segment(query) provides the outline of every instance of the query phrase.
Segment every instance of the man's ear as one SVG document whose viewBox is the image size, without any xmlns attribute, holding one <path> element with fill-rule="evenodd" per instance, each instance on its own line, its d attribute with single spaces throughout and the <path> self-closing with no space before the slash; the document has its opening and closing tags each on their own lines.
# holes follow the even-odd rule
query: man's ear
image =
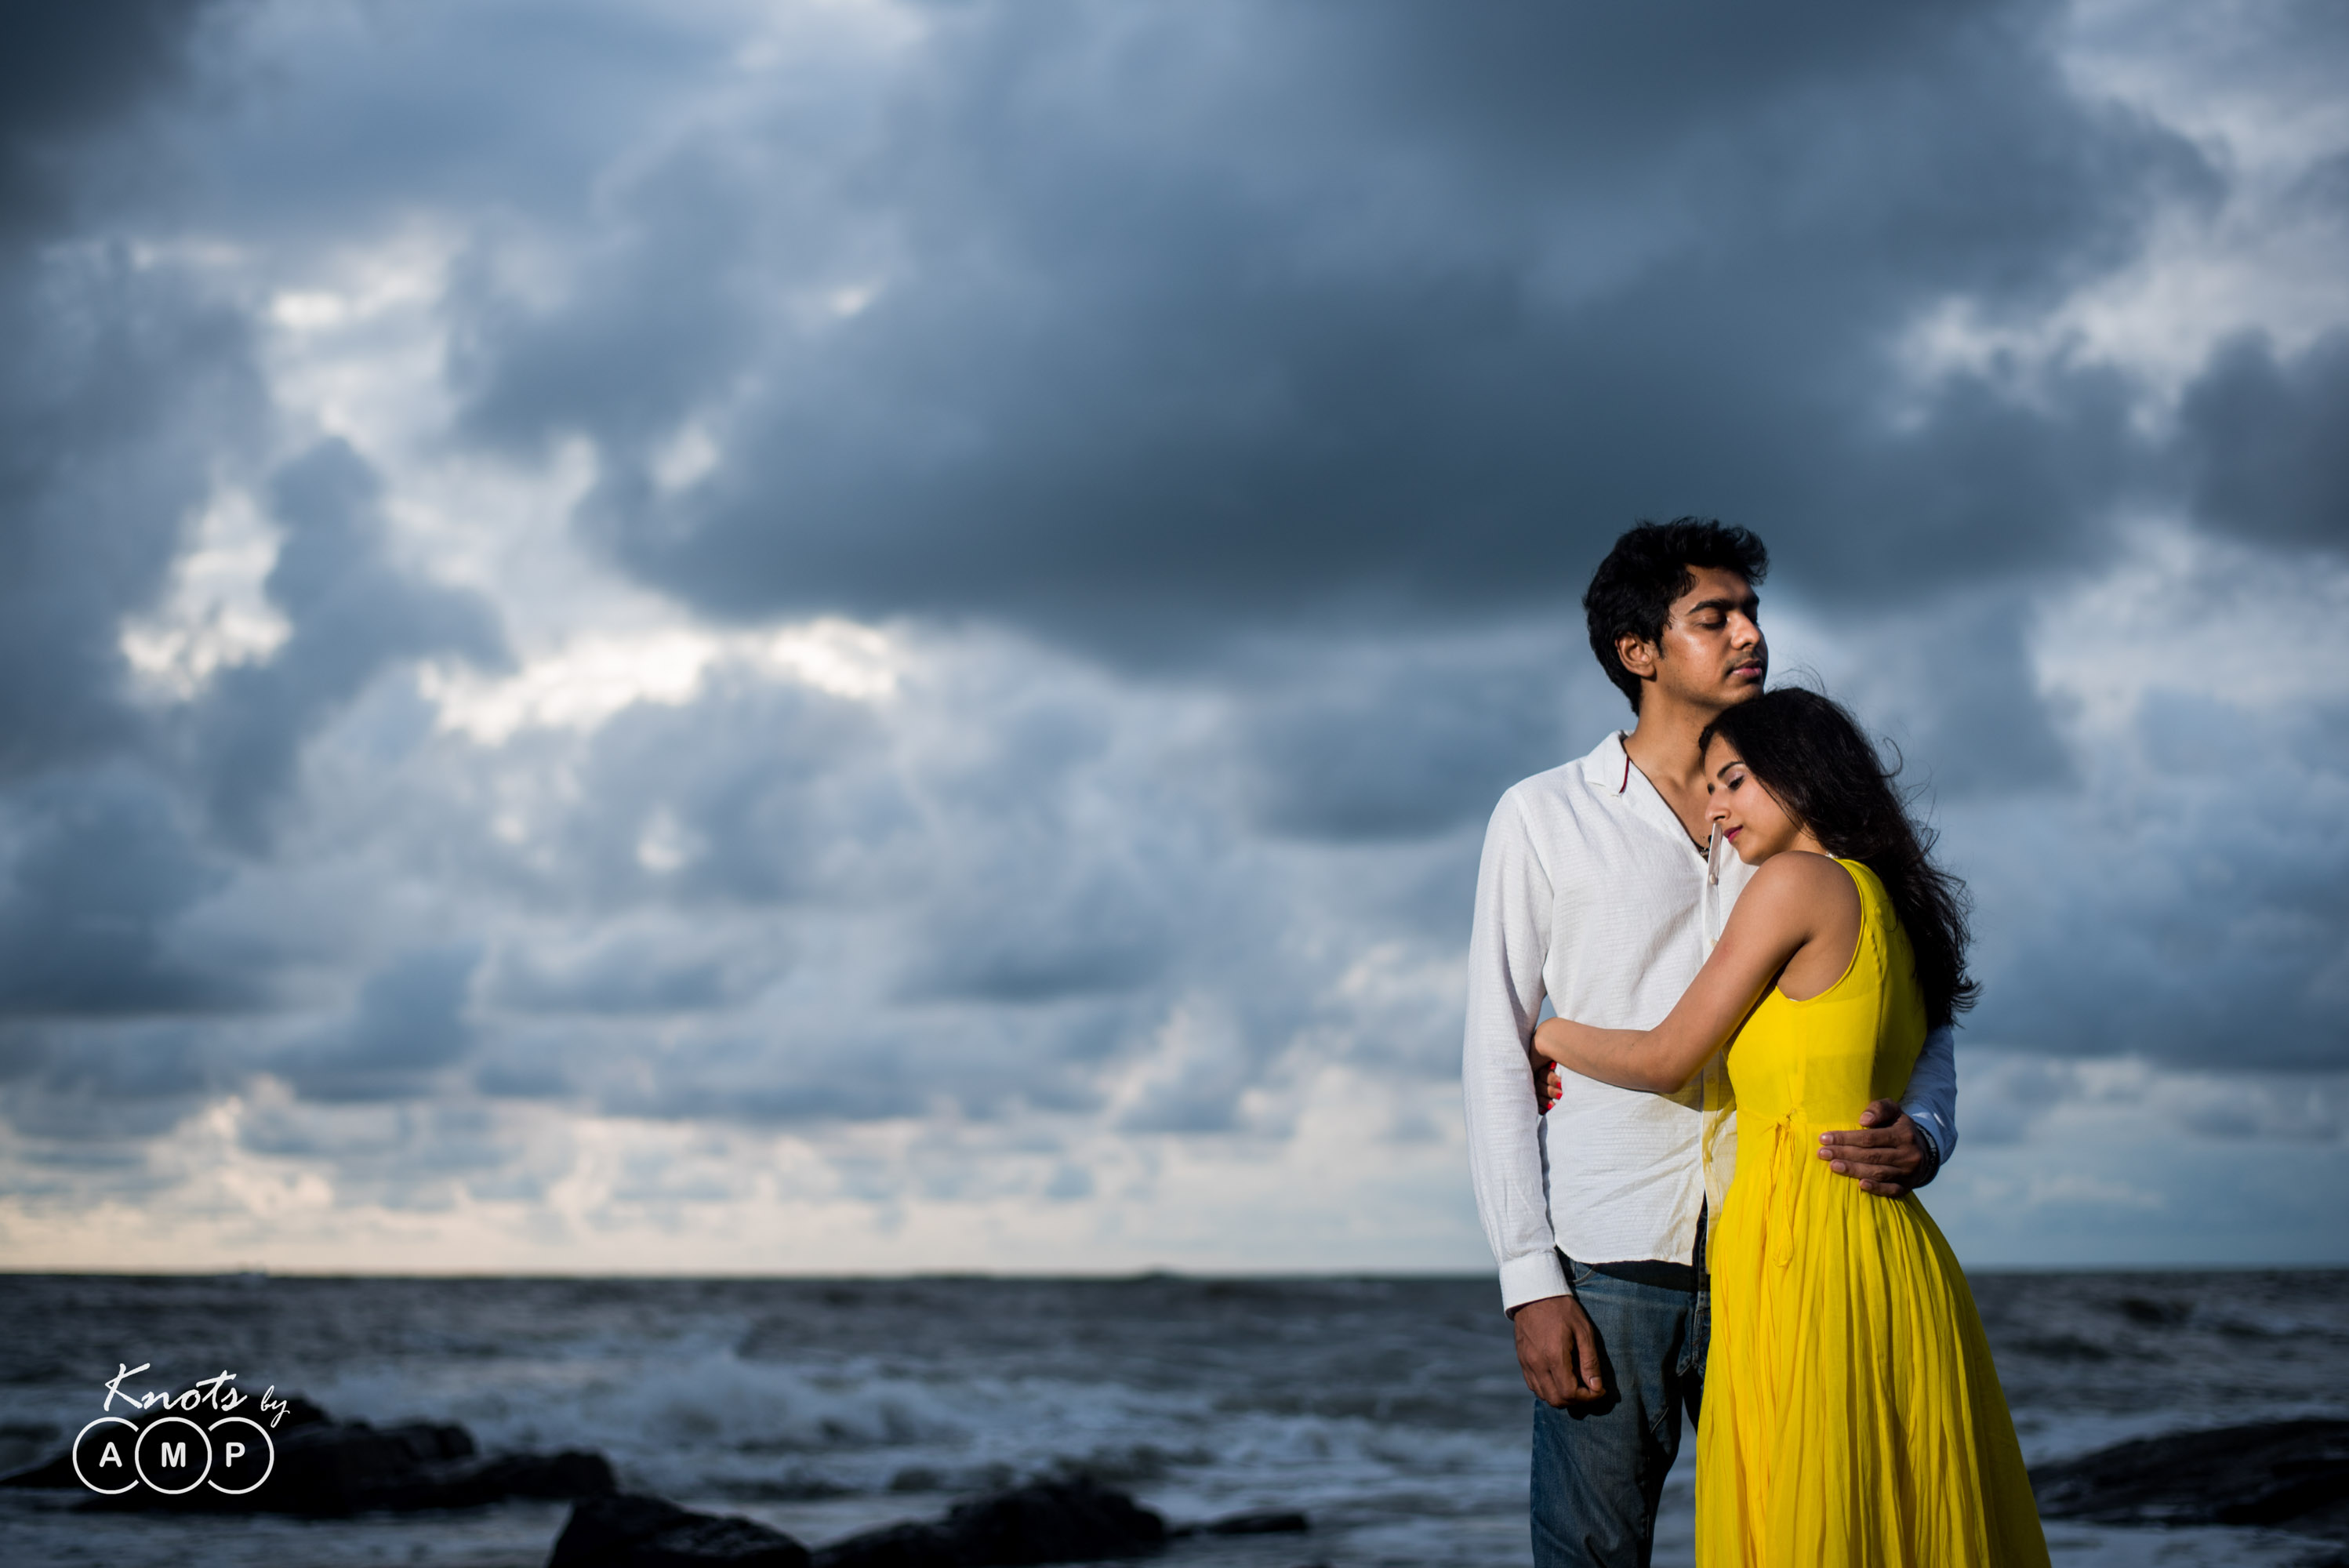
<svg viewBox="0 0 2349 1568">
<path fill-rule="evenodd" d="M 1657 645 L 1628 633 L 1617 640 L 1616 647 L 1619 661 L 1635 677 L 1644 680 L 1656 678 L 1658 653 Z"/>
</svg>

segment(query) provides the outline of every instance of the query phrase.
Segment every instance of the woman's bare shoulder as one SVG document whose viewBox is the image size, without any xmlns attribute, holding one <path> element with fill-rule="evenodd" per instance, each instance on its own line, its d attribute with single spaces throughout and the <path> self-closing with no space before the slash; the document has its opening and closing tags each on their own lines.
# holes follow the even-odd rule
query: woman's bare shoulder
<svg viewBox="0 0 2349 1568">
<path fill-rule="evenodd" d="M 1847 869 L 1832 857 L 1804 851 L 1791 850 L 1776 854 L 1757 869 L 1739 900 L 1739 908 L 1758 896 L 1764 904 L 1798 903 L 1816 908 L 1821 905 L 1859 907 L 1859 892 Z"/>
</svg>

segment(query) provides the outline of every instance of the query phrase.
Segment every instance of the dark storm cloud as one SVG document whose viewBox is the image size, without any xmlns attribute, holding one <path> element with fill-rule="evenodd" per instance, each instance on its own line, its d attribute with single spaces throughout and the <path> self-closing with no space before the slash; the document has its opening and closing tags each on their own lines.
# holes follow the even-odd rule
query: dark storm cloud
<svg viewBox="0 0 2349 1568">
<path fill-rule="evenodd" d="M 467 1195 L 478 1201 L 508 1198 L 533 1202 L 544 1196 L 544 1174 L 533 1169 L 532 1156 L 490 1109 L 471 1104 L 290 1104 L 265 1102 L 247 1108 L 238 1120 L 238 1142 L 247 1152 L 321 1161 L 332 1167 L 337 1194 L 347 1202 L 426 1212 L 445 1210 Z"/>
<path fill-rule="evenodd" d="M 150 777 L 125 767 L 51 777 L 16 794 L 8 827 L 15 845 L 0 891 L 0 1016 L 171 1012 L 219 1006 L 243 990 L 236 981 L 201 974 L 169 949 L 169 929 L 175 917 L 227 882 L 229 870 L 199 850 L 183 828 L 173 794 Z"/>
<path fill-rule="evenodd" d="M 18 1134 L 41 1145 L 41 1158 L 74 1161 L 86 1158 L 118 1160 L 126 1147 L 169 1130 L 226 1082 L 199 1028 L 181 1020 L 81 1024 L 55 1018 L 27 1022 L 0 1022 L 0 1113 Z"/>
<path fill-rule="evenodd" d="M 979 1128 L 1049 1154 L 1061 1113 L 1169 1134 L 1260 1130 L 1330 1063 L 1418 1091 L 1457 1070 L 1458 983 L 1480 821 L 1509 781 L 1577 756 L 1627 716 L 1579 644 L 1573 598 L 1604 543 L 1635 515 L 1711 511 L 1764 531 L 1847 697 L 1906 751 L 1986 890 L 1982 1037 L 2021 1050 L 2298 1068 L 2339 1063 L 2345 850 L 2322 824 L 2349 763 L 2316 726 L 2166 699 L 2145 720 L 2143 776 L 2076 755 L 2037 687 L 2036 614 L 2116 562 L 2116 503 L 2192 500 L 2203 521 L 2282 551 L 2338 543 L 2346 347 L 2230 344 L 2195 382 L 2168 449 L 2139 381 L 2082 358 L 1903 357 L 1929 317 L 2041 342 L 2054 308 L 2137 263 L 2155 212 L 2209 214 L 2234 176 L 2157 126 L 2083 98 L 2055 58 L 2054 4 L 1578 6 L 986 1 L 929 7 L 885 44 L 825 42 L 849 8 L 762 15 L 786 40 L 767 75 L 731 17 L 631 5 L 248 10 L 170 150 L 195 177 L 163 201 L 136 132 L 178 71 L 169 7 L 89 11 L 125 41 L 64 94 L 1 108 L 0 294 L 0 1071 L 9 1123 L 56 1159 L 104 1159 L 232 1093 L 249 1152 L 331 1163 L 339 1200 L 418 1205 L 540 1188 L 521 1132 L 578 1113 L 797 1128 L 902 1119 Z M 691 692 L 482 729 L 398 675 L 425 659 L 477 696 L 522 644 L 528 678 L 484 701 L 563 704 L 611 675 L 574 646 L 635 637 L 643 601 L 509 547 L 540 524 L 554 450 L 595 477 L 572 521 L 629 573 L 719 621 L 840 609 L 868 617 L 899 684 L 864 701 L 729 641 Z M 121 632 L 158 600 L 214 490 L 254 493 L 282 548 L 262 590 L 291 634 L 181 701 L 128 698 Z M 411 569 L 403 520 L 428 512 L 513 569 L 477 594 Z M 2339 205 L 2338 169 L 2292 199 Z"/>
<path fill-rule="evenodd" d="M 349 1021 L 330 1033 L 276 1057 L 270 1066 L 307 1099 L 359 1101 L 414 1097 L 427 1092 L 436 1074 L 465 1058 L 476 1037 L 466 1013 L 471 980 L 481 956 L 478 948 L 467 943 L 407 953 L 365 983 Z"/>
<path fill-rule="evenodd" d="M 264 401 L 244 322 L 171 266 L 155 264 L 105 231 L 101 214 L 137 182 L 106 163 L 147 108 L 180 80 L 188 37 L 204 6 L 102 3 L 13 9 L 0 52 L 0 335 L 10 346 L 0 375 L 0 1063 L 9 1122 L 57 1158 L 120 1162 L 119 1150 L 173 1124 L 221 1081 L 199 1026 L 170 1016 L 212 1013 L 253 999 L 248 979 L 196 963 L 176 947 L 173 924 L 229 875 L 207 849 L 154 745 L 149 718 L 129 700 L 120 624 L 152 603 L 218 464 L 254 437 Z"/>
<path fill-rule="evenodd" d="M 2211 698 L 2157 694 L 2138 718 L 2138 741 L 2167 788 L 2158 795 L 2116 788 L 2067 811 L 2008 812 L 1970 833 L 1968 859 L 1990 867 L 2000 899 L 1981 913 L 1985 1003 L 1967 1026 L 1988 1044 L 2027 1044 L 2059 1056 L 2135 1055 L 2174 1065 L 2288 1071 L 2338 1070 L 2349 1052 L 2342 1003 L 2349 997 L 2349 832 L 2342 825 L 2349 753 L 2337 705 L 2295 715 L 2261 714 Z"/>
<path fill-rule="evenodd" d="M 292 633 L 267 660 L 224 670 L 193 718 L 207 799 L 216 826 L 233 841 L 252 849 L 264 841 L 270 816 L 290 787 L 303 740 L 316 726 L 356 697 L 387 665 L 442 652 L 481 665 L 502 666 L 509 660 L 495 608 L 478 595 L 419 581 L 385 558 L 379 479 L 345 440 L 325 440 L 279 471 L 271 487 L 272 510 L 285 535 L 264 590 L 290 624 Z"/>
<path fill-rule="evenodd" d="M 2240 337 L 2224 346 L 2187 394 L 2180 412 L 2189 451 L 2197 463 L 2194 500 L 2200 514 L 2220 529 L 2272 545 L 2349 547 L 2349 332 L 2336 328 L 2299 355 L 2280 360 L 2271 343 L 2258 335 Z"/>
<path fill-rule="evenodd" d="M 0 781 L 68 758 L 88 758 L 126 744 L 140 727 L 120 699 L 124 663 L 115 641 L 120 618 L 150 602 L 168 572 L 186 514 L 206 493 L 213 458 L 250 432 L 260 400 L 242 318 L 202 296 L 170 269 L 140 265 L 123 244 L 76 227 L 120 191 L 89 160 L 122 141 L 125 125 L 181 77 L 188 37 L 207 6 L 176 0 L 94 0 L 88 5 L 12 7 L 0 36 L 0 339 L 9 346 L 0 374 Z"/>
<path fill-rule="evenodd" d="M 576 1031 L 517 1028 L 510 1026 L 485 1037 L 472 1077 L 475 1088 L 486 1098 L 521 1100 L 554 1100 L 572 1098 L 578 1088 L 574 1078 L 579 1064 Z"/>
<path fill-rule="evenodd" d="M 668 160 L 658 175 L 631 192 L 619 215 L 619 233 L 589 260 L 583 289 L 589 309 L 567 314 L 560 325 L 540 321 L 497 292 L 495 277 L 475 271 L 487 258 L 479 255 L 459 275 L 452 302 L 465 330 L 452 347 L 451 373 L 458 385 L 474 389 L 468 418 L 481 434 L 511 440 L 532 440 L 580 422 L 640 455 L 672 429 L 679 418 L 743 366 L 758 340 L 743 327 L 757 307 L 754 270 L 741 264 L 759 250 L 761 202 L 740 184 L 747 171 L 714 149 L 697 149 Z"/>
<path fill-rule="evenodd" d="M 930 937 L 905 986 L 906 995 L 958 997 L 986 1004 L 1020 1005 L 1102 993 L 1125 993 L 1159 976 L 1175 955 L 1160 901 L 1113 869 L 1097 866 L 1070 867 L 1063 857 L 1050 887 L 1025 886 L 1009 901 L 999 892 L 980 899 L 959 899 L 927 909 L 923 923 Z"/>
<path fill-rule="evenodd" d="M 582 807 L 565 821 L 563 868 L 573 888 L 612 908 L 642 903 L 760 905 L 818 900 L 859 887 L 872 844 L 886 841 L 906 813 L 886 771 L 870 767 L 879 737 L 869 717 L 854 706 L 801 686 L 721 678 L 703 702 L 679 706 L 641 704 L 621 714 L 596 734 L 587 760 Z"/>
<path fill-rule="evenodd" d="M 0 245 L 63 216 L 72 205 L 76 158 L 92 134 L 102 132 L 183 75 L 190 33 L 205 12 L 218 8 L 207 0 L 76 0 L 76 4 L 12 5 L 0 31 Z"/>
<path fill-rule="evenodd" d="M 794 162 L 796 124 L 730 125 L 634 173 L 611 205 L 610 232 L 563 304 L 533 309 L 481 282 L 460 303 L 461 371 L 477 434 L 508 443 L 584 430 L 609 463 L 581 516 L 636 572 L 714 610 L 975 611 L 1014 617 L 1127 652 L 1303 609 L 1359 614 L 1567 596 L 1610 533 L 1642 511 L 1716 510 L 1759 527 L 1826 583 L 1868 590 L 1922 555 L 1957 583 L 2073 557 L 2139 458 L 2120 377 L 2060 375 L 2030 407 L 1962 375 L 1922 389 L 1903 383 L 1890 345 L 1927 305 L 1961 295 L 1993 318 L 2035 306 L 2128 253 L 2158 195 L 2209 177 L 2181 142 L 2073 97 L 2046 48 L 2047 7 L 2015 4 L 1895 9 L 1824 5 L 1762 18 L 1729 6 L 1480 6 L 1471 18 L 1404 6 L 940 8 L 918 61 L 900 68 L 877 128 L 817 179 Z M 671 494 L 653 478 L 662 440 L 706 413 L 727 455 L 711 474 Z M 839 320 L 790 326 L 776 292 L 821 295 L 870 281 L 872 303 Z"/>
<path fill-rule="evenodd" d="M 519 943 L 504 952 L 485 987 L 487 998 L 497 1006 L 529 1014 L 587 1014 L 600 1016 L 657 1016 L 709 1010 L 741 999 L 741 989 L 720 959 L 691 949 L 668 953 L 657 938 L 635 937 L 624 931 L 585 944 L 564 944 L 557 951 L 538 951 Z"/>
<path fill-rule="evenodd" d="M 1215 699 L 1171 739 L 1151 705 L 1200 700 L 1167 691 L 1142 697 L 984 640 L 934 648 L 891 702 L 861 704 L 719 669 L 692 701 L 640 705 L 564 747 L 548 738 L 492 759 L 498 770 L 578 779 L 510 847 L 486 836 L 466 863 L 487 870 L 479 897 L 517 917 L 478 986 L 473 1083 L 498 1098 L 590 1103 L 615 1114 L 785 1124 L 906 1118 L 944 1101 L 968 1121 L 999 1121 L 1030 1109 L 1097 1109 L 1104 1074 L 1147 1042 L 1193 990 L 1216 1019 L 1195 1071 L 1153 1098 L 1154 1115 L 1180 1100 L 1188 1128 L 1230 1118 L 1290 1037 L 1326 1010 L 1326 967 L 1348 961 L 1295 902 L 1286 872 L 1251 851 L 1245 796 L 1257 767 Z M 1333 868 L 1354 919 L 1422 903 L 1416 882 L 1396 892 Z M 896 1063 L 933 1040 L 951 1062 L 935 1082 L 910 1082 Z M 1440 667 L 1508 680 L 1508 658 L 1440 652 Z M 1294 689 L 1328 676 L 1315 669 L 1285 676 Z M 1374 1021 L 1359 1034 L 1381 1040 L 1396 1030 Z"/>
<path fill-rule="evenodd" d="M 1960 597 L 1935 606 L 1922 592 L 1899 597 L 1899 613 L 1856 629 L 1863 660 L 1840 686 L 1826 683 L 1823 687 L 1872 721 L 1889 763 L 1901 769 L 1899 781 L 1927 813 L 1936 803 L 2075 784 L 2077 769 L 2039 692 L 2029 645 L 2031 605 L 2019 592 Z M 1823 686 L 1815 671 L 1779 671 L 1777 683 Z"/>
<path fill-rule="evenodd" d="M 1146 777 L 1129 777 L 1104 791 L 1102 774 L 1115 775 L 1116 714 L 1070 695 L 1031 694 L 1007 703 L 985 733 L 926 781 L 925 796 L 954 804 L 931 823 L 935 844 L 924 893 L 909 911 L 910 940 L 902 955 L 902 994 L 912 998 L 956 997 L 1017 1007 L 1075 997 L 1133 993 L 1156 979 L 1192 945 L 1184 923 L 1213 919 L 1194 880 L 1176 864 L 1189 811 L 1160 809 Z M 1092 840 L 1092 852 L 1070 852 L 1079 835 Z"/>
<path fill-rule="evenodd" d="M 9 346 L 0 368 L 0 1072 L 8 1122 L 52 1160 L 136 1171 L 131 1144 L 168 1129 L 221 1081 L 199 1026 L 184 1018 L 250 1002 L 248 981 L 195 962 L 177 948 L 173 924 L 230 874 L 206 849 L 154 747 L 148 717 L 129 700 L 120 624 L 153 603 L 217 464 L 254 436 L 263 401 L 242 316 L 105 231 L 98 215 L 138 181 L 106 165 L 146 108 L 178 82 L 201 5 L 98 2 L 87 5 L 12 8 L 0 48 L 0 336 Z"/>
<path fill-rule="evenodd" d="M 857 1024 L 843 1020 L 827 1029 L 780 1041 L 765 1032 L 726 1032 L 685 1042 L 631 1075 L 615 1075 L 595 1099 L 599 1109 L 610 1115 L 684 1120 L 702 1119 L 754 1125 L 887 1120 L 917 1116 L 926 1099 L 909 1070 L 907 1044 L 899 1033 L 875 1017 Z"/>
<path fill-rule="evenodd" d="M 167 271 L 139 267 L 122 247 L 92 242 L 30 256 L 0 253 L 0 331 L 11 349 L 0 369 L 0 545 L 9 567 L 0 577 L 0 779 L 135 744 L 145 725 L 126 700 L 120 621 L 150 604 L 166 579 L 189 516 L 209 492 L 212 462 L 251 437 L 261 400 L 242 318 L 206 301 Z"/>
<path fill-rule="evenodd" d="M 1570 671 L 1517 660 L 1448 665 L 1420 649 L 1413 659 L 1390 660 L 1364 652 L 1307 686 L 1248 705 L 1240 722 L 1251 767 L 1250 793 L 1259 822 L 1275 832 L 1339 841 L 1423 837 L 1486 815 L 1500 794 L 1517 779 L 1557 765 L 1618 720 L 1615 713 L 1582 714 L 1582 727 L 1568 733 L 1559 691 Z"/>
</svg>

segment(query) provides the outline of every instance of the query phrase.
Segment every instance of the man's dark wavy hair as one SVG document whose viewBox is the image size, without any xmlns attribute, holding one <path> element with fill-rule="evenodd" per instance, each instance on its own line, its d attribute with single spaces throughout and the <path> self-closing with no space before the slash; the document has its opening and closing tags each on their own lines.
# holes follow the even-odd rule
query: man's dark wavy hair
<svg viewBox="0 0 2349 1568">
<path fill-rule="evenodd" d="M 1627 634 L 1653 644 L 1661 639 L 1672 602 L 1694 586 L 1692 568 L 1709 567 L 1733 571 L 1757 587 L 1768 571 L 1768 552 L 1762 541 L 1749 530 L 1691 515 L 1662 523 L 1644 520 L 1620 536 L 1595 573 L 1583 599 L 1591 648 L 1606 674 L 1638 711 L 1642 684 L 1620 661 L 1617 640 Z"/>
<path fill-rule="evenodd" d="M 1861 861 L 1878 875 L 1909 940 L 1930 1026 L 1942 1027 L 1978 1000 L 1979 984 L 1965 975 L 1970 902 L 1963 882 L 1935 865 L 1929 855 L 1937 836 L 1912 818 L 1892 783 L 1899 769 L 1888 769 L 1847 711 L 1825 695 L 1785 686 L 1725 709 L 1702 732 L 1701 752 L 1717 738 L 1734 749 L 1754 779 L 1836 856 Z"/>
</svg>

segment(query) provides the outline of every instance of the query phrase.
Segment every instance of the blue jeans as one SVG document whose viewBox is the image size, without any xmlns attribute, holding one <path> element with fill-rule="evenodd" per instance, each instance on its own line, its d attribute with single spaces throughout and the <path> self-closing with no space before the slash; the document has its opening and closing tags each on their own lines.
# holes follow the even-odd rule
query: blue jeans
<svg viewBox="0 0 2349 1568">
<path fill-rule="evenodd" d="M 1531 1501 L 1533 1556 L 1537 1568 L 1649 1568 L 1661 1491 L 1680 1449 L 1684 1414 L 1692 1422 L 1700 1408 L 1709 1326 L 1708 1295 L 1616 1278 L 1570 1262 L 1572 1287 L 1598 1332 L 1604 1398 L 1560 1409 L 1534 1401 Z"/>
</svg>

